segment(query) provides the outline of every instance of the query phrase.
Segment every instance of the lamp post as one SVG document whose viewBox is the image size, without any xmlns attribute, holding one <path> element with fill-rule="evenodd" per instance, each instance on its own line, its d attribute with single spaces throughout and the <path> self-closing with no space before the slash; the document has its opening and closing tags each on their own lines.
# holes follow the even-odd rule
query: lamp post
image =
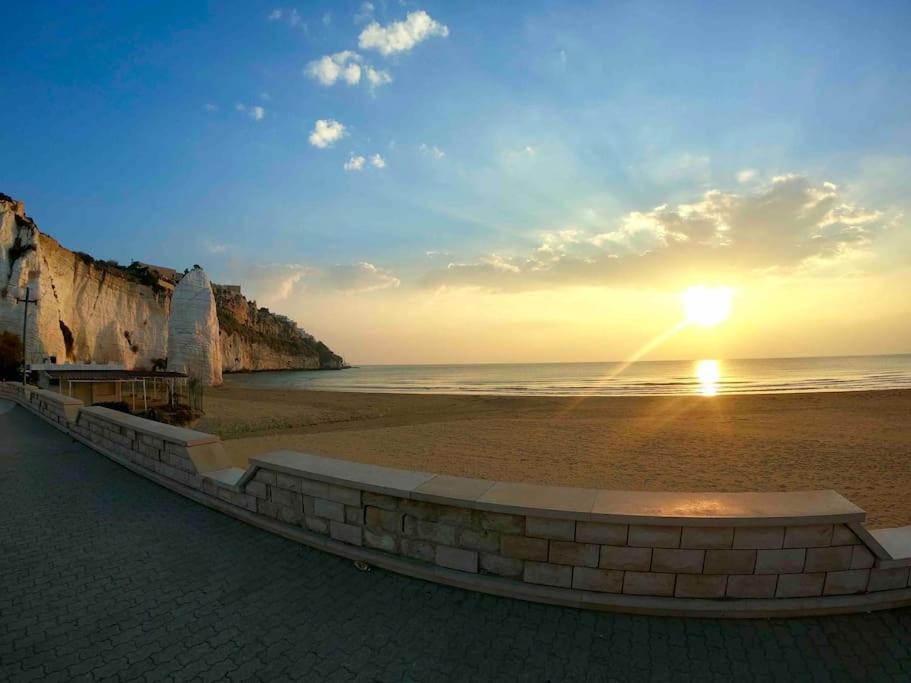
<svg viewBox="0 0 911 683">
<path fill-rule="evenodd" d="M 38 302 L 37 298 L 33 299 L 30 298 L 30 288 L 27 286 L 25 290 L 25 297 L 23 298 L 17 297 L 15 301 L 24 303 L 25 305 L 23 320 L 22 351 L 22 381 L 23 387 L 25 387 L 27 374 L 26 359 L 26 341 L 27 325 L 28 307 L 29 303 L 37 303 Z"/>
</svg>

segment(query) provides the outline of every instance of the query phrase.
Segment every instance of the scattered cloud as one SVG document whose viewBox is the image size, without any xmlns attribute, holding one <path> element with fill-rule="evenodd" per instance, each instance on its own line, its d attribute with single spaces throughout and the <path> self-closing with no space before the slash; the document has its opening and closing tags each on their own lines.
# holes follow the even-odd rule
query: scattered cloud
<svg viewBox="0 0 911 683">
<path fill-rule="evenodd" d="M 232 276 L 243 280 L 252 297 L 268 306 L 275 306 L 308 290 L 350 292 L 367 292 L 400 287 L 400 279 L 391 271 L 365 261 L 319 267 L 304 264 L 281 264 L 277 263 L 235 267 Z"/>
<path fill-rule="evenodd" d="M 369 1 L 367 2 L 363 2 L 354 17 L 354 22 L 358 24 L 372 20 L 374 15 L 375 9 L 374 5 Z"/>
<path fill-rule="evenodd" d="M 299 12 L 295 9 L 274 8 L 267 16 L 267 21 L 275 23 L 284 23 L 293 28 L 298 28 L 306 31 L 307 26 Z"/>
<path fill-rule="evenodd" d="M 499 290 L 547 288 L 570 284 L 602 284 L 608 282 L 639 285 L 667 280 L 731 276 L 741 273 L 784 273 L 826 264 L 862 251 L 893 222 L 880 211 L 863 208 L 847 200 L 840 189 L 830 182 L 814 183 L 800 175 L 781 176 L 745 195 L 713 189 L 691 204 L 663 205 L 644 212 L 633 211 L 599 230 L 585 230 L 573 227 L 541 234 L 539 246 L 527 255 L 507 256 L 492 254 L 472 262 L 454 263 L 430 273 L 425 279 L 426 286 L 468 286 Z"/>
<path fill-rule="evenodd" d="M 210 103 L 206 103 L 204 106 L 205 110 L 209 112 L 215 112 L 219 110 L 219 106 L 216 104 Z"/>
<path fill-rule="evenodd" d="M 377 168 L 381 169 L 386 167 L 386 162 L 380 154 L 376 153 L 370 157 L 370 161 L 371 165 Z"/>
<path fill-rule="evenodd" d="M 392 78 L 388 72 L 379 70 L 368 64 L 363 64 L 363 58 L 356 52 L 349 50 L 343 51 L 324 56 L 309 63 L 305 69 L 305 74 L 309 77 L 328 87 L 333 85 L 339 81 L 343 81 L 349 85 L 357 85 L 361 80 L 363 75 L 370 88 L 372 89 L 391 82 Z"/>
<path fill-rule="evenodd" d="M 422 153 L 427 154 L 436 159 L 443 159 L 445 156 L 445 152 L 435 145 L 427 145 L 426 143 L 422 143 L 419 148 Z"/>
<path fill-rule="evenodd" d="M 327 12 L 323 14 L 322 18 L 322 22 L 324 26 L 328 26 L 330 25 L 332 21 L 332 17 L 331 13 Z"/>
<path fill-rule="evenodd" d="M 337 141 L 347 135 L 346 127 L 340 122 L 330 119 L 320 119 L 315 122 L 314 127 L 308 139 L 311 145 L 321 149 L 324 149 L 331 146 Z"/>
<path fill-rule="evenodd" d="M 366 160 L 364 156 L 362 156 L 351 154 L 348 160 L 344 164 L 344 171 L 353 171 L 358 172 L 364 169 Z"/>
<path fill-rule="evenodd" d="M 272 99 L 270 94 L 266 92 L 261 92 L 259 95 L 260 99 L 264 101 L 271 101 L 271 98 Z"/>
<path fill-rule="evenodd" d="M 745 184 L 755 179 L 758 173 L 753 169 L 744 169 L 739 171 L 736 175 L 737 181 L 742 184 Z"/>
<path fill-rule="evenodd" d="M 449 33 L 449 28 L 431 18 L 429 14 L 421 9 L 408 14 L 405 20 L 393 22 L 384 27 L 375 21 L 366 26 L 359 36 L 359 47 L 364 50 L 375 49 L 385 56 L 395 53 L 409 50 L 419 43 L 431 37 L 447 37 Z"/>
<path fill-rule="evenodd" d="M 262 106 L 256 105 L 249 107 L 243 103 L 236 103 L 234 106 L 235 110 L 245 114 L 255 121 L 260 121 L 264 119 L 266 115 L 266 111 Z"/>
<path fill-rule="evenodd" d="M 363 261 L 350 265 L 339 265 L 328 268 L 321 272 L 316 280 L 316 284 L 323 289 L 331 289 L 341 291 L 373 291 L 399 287 L 401 280 L 391 272 L 368 262 Z"/>
<path fill-rule="evenodd" d="M 211 254 L 221 254 L 225 253 L 228 249 L 228 245 L 223 243 L 215 242 L 208 240 L 203 241 L 203 245 L 207 252 Z"/>
</svg>

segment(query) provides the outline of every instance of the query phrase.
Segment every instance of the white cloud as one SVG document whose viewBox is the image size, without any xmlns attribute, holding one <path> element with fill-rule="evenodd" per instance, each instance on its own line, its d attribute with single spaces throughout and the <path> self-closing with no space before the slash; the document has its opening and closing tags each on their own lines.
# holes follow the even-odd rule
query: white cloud
<svg viewBox="0 0 911 683">
<path fill-rule="evenodd" d="M 371 90 L 372 89 L 393 81 L 388 72 L 376 69 L 368 64 L 363 65 L 363 59 L 357 52 L 346 50 L 333 54 L 324 56 L 309 63 L 305 69 L 305 74 L 309 77 L 328 87 L 339 81 L 343 81 L 349 85 L 356 85 L 360 82 L 363 74 Z"/>
<path fill-rule="evenodd" d="M 421 152 L 429 155 L 436 159 L 441 159 L 445 157 L 445 152 L 435 145 L 430 146 L 425 143 L 422 143 L 419 148 Z"/>
<path fill-rule="evenodd" d="M 344 165 L 344 170 L 351 172 L 351 171 L 358 172 L 364 169 L 366 160 L 364 156 L 356 155 L 352 153 Z"/>
<path fill-rule="evenodd" d="M 246 106 L 242 103 L 236 103 L 234 106 L 235 110 L 239 112 L 243 112 L 246 110 Z"/>
<path fill-rule="evenodd" d="M 815 183 L 799 175 L 781 176 L 745 195 L 714 189 L 692 203 L 631 212 L 597 231 L 570 227 L 542 234 L 539 246 L 529 254 L 514 256 L 489 255 L 468 263 L 450 263 L 447 268 L 431 272 L 424 281 L 429 285 L 473 286 L 494 289 L 534 289 L 566 285 L 614 283 L 635 284 L 674 281 L 677 285 L 695 277 L 718 277 L 782 272 L 818 268 L 864 252 L 875 238 L 895 222 L 880 211 L 866 209 L 847 200 L 837 186 L 829 182 Z"/>
<path fill-rule="evenodd" d="M 332 17 L 331 13 L 327 12 L 326 14 L 325 12 L 322 18 L 322 22 L 324 26 L 328 26 L 330 25 L 332 21 Z"/>
<path fill-rule="evenodd" d="M 372 89 L 392 82 L 392 77 L 387 71 L 375 69 L 374 67 L 368 65 L 365 69 L 366 78 L 371 88 Z"/>
<path fill-rule="evenodd" d="M 257 105 L 250 108 L 249 112 L 249 116 L 256 121 L 260 121 L 264 119 L 266 111 L 262 106 Z"/>
<path fill-rule="evenodd" d="M 260 99 L 264 101 L 271 101 L 271 98 L 272 99 L 270 94 L 266 92 L 261 92 L 259 95 Z"/>
<path fill-rule="evenodd" d="M 308 139 L 311 145 L 321 149 L 329 147 L 338 140 L 347 135 L 345 126 L 340 122 L 330 119 L 321 119 L 316 121 L 313 129 Z"/>
<path fill-rule="evenodd" d="M 283 9 L 277 8 L 271 11 L 267 17 L 267 20 L 271 22 L 280 21 L 283 15 Z"/>
<path fill-rule="evenodd" d="M 430 17 L 428 13 L 422 10 L 409 13 L 404 21 L 393 22 L 384 27 L 374 21 L 364 28 L 359 37 L 359 48 L 364 49 L 375 49 L 385 56 L 391 54 L 409 50 L 419 43 L 433 36 L 447 37 L 449 33 L 448 28 Z"/>
<path fill-rule="evenodd" d="M 350 265 L 333 266 L 322 271 L 316 282 L 320 288 L 344 291 L 373 291 L 399 287 L 401 280 L 391 272 L 368 262 L 363 261 Z"/>
<path fill-rule="evenodd" d="M 380 154 L 376 153 L 370 157 L 370 161 L 371 165 L 377 168 L 381 169 L 386 167 L 386 162 Z"/>
<path fill-rule="evenodd" d="M 293 28 L 299 28 L 306 31 L 307 27 L 300 14 L 296 9 L 292 9 L 274 8 L 267 16 L 267 20 L 274 23 L 279 22 L 284 23 Z"/>
<path fill-rule="evenodd" d="M 219 110 L 219 108 L 217 104 L 210 103 L 206 103 L 204 106 L 205 110 L 209 112 L 214 112 Z"/>
<path fill-rule="evenodd" d="M 297 263 L 287 264 L 274 263 L 248 266 L 231 273 L 231 277 L 243 280 L 252 297 L 268 306 L 274 306 L 295 296 L 306 290 L 367 292 L 399 287 L 401 281 L 393 272 L 365 261 L 320 267 Z"/>
<path fill-rule="evenodd" d="M 354 20 L 355 23 L 363 23 L 372 19 L 374 14 L 375 8 L 371 2 L 367 1 L 362 3 L 359 10 L 355 15 Z"/>
<path fill-rule="evenodd" d="M 753 169 L 743 169 L 736 174 L 737 181 L 742 184 L 747 183 L 756 178 L 757 172 Z"/>
</svg>

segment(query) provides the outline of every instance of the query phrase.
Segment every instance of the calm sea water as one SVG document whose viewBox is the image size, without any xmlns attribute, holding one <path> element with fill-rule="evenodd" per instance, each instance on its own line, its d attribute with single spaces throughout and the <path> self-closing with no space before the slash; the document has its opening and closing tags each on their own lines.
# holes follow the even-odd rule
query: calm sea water
<svg viewBox="0 0 911 683">
<path fill-rule="evenodd" d="M 871 390 L 911 388 L 911 354 L 888 356 L 676 361 L 648 361 L 629 364 L 613 363 L 478 364 L 474 365 L 388 365 L 366 366 L 331 372 L 285 371 L 227 375 L 226 385 L 267 388 L 369 392 L 561 396 L 588 395 L 700 395 Z"/>
</svg>

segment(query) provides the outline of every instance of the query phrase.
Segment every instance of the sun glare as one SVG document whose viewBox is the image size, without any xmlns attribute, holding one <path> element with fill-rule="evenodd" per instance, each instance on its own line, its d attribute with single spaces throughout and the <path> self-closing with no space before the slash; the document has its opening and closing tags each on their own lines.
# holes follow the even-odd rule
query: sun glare
<svg viewBox="0 0 911 683">
<path fill-rule="evenodd" d="M 728 287 L 710 287 L 703 285 L 689 287 L 682 295 L 685 316 L 687 323 L 693 324 L 703 327 L 713 327 L 725 321 L 730 314 L 734 290 Z"/>
<path fill-rule="evenodd" d="M 715 396 L 718 392 L 718 383 L 720 379 L 720 366 L 718 360 L 699 360 L 695 366 L 695 374 L 700 386 L 699 393 L 705 396 Z"/>
</svg>

